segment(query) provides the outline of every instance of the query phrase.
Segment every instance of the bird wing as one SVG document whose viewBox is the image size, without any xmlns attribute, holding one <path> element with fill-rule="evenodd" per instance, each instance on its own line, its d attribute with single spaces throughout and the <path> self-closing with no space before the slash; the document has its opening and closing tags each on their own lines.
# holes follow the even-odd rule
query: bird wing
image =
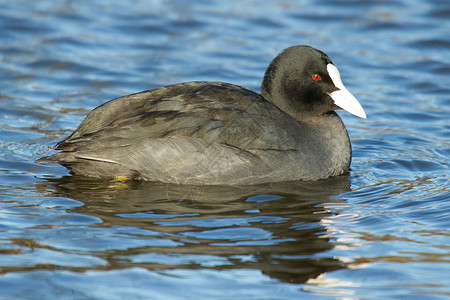
<svg viewBox="0 0 450 300">
<path fill-rule="evenodd" d="M 100 153 L 106 149 L 115 149 L 154 139 L 166 139 L 176 137 L 187 137 L 200 140 L 205 143 L 217 143 L 245 151 L 252 150 L 288 150 L 295 149 L 297 142 L 295 137 L 287 138 L 289 132 L 297 132 L 299 125 L 297 121 L 285 114 L 258 94 L 242 87 L 224 83 L 198 82 L 192 82 L 164 87 L 118 98 L 110 101 L 94 109 L 71 135 L 57 144 L 56 150 Z"/>
</svg>

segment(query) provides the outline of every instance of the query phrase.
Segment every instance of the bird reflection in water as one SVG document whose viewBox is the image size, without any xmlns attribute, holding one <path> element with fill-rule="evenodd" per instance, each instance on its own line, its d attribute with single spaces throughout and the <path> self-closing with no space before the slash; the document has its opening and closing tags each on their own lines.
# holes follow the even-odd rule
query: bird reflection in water
<svg viewBox="0 0 450 300">
<path fill-rule="evenodd" d="M 91 239 L 90 228 L 100 228 L 107 229 L 128 228 L 128 234 L 114 235 L 107 249 L 98 250 L 87 249 L 87 254 L 100 257 L 109 263 L 105 266 L 89 268 L 107 270 L 141 267 L 160 272 L 173 269 L 257 269 L 272 278 L 291 283 L 303 283 L 324 273 L 343 268 L 345 264 L 336 258 L 316 255 L 334 247 L 321 220 L 334 214 L 324 207 L 326 203 L 344 201 L 335 196 L 350 190 L 350 181 L 344 176 L 313 182 L 287 182 L 250 186 L 186 186 L 146 182 L 99 181 L 75 176 L 67 176 L 56 179 L 47 179 L 39 183 L 39 188 L 51 196 L 62 196 L 80 201 L 84 204 L 70 209 L 66 212 L 94 216 L 102 220 L 99 224 L 87 224 L 85 232 Z M 127 236 L 148 240 L 148 246 L 124 246 L 127 242 Z M 149 236 L 138 232 L 153 232 Z M 161 239 L 171 242 L 161 244 Z"/>
</svg>

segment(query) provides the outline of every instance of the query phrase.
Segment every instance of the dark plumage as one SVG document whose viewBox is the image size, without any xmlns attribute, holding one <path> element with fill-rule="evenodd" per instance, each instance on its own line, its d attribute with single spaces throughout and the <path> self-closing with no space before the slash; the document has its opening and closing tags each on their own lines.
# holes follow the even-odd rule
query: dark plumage
<svg viewBox="0 0 450 300">
<path fill-rule="evenodd" d="M 356 100 L 343 86 L 336 69 L 329 58 L 322 52 L 307 46 L 294 46 L 285 50 L 272 61 L 264 77 L 261 95 L 240 86 L 218 82 L 189 82 L 159 88 L 114 99 L 94 109 L 71 135 L 57 144 L 55 150 L 62 151 L 51 156 L 42 158 L 37 162 L 60 163 L 76 174 L 102 178 L 124 177 L 134 179 L 186 184 L 253 184 L 277 181 L 304 180 L 314 180 L 342 174 L 348 171 L 351 159 L 351 148 L 347 132 L 340 118 L 333 110 L 341 107 L 365 119 L 364 111 Z"/>
</svg>

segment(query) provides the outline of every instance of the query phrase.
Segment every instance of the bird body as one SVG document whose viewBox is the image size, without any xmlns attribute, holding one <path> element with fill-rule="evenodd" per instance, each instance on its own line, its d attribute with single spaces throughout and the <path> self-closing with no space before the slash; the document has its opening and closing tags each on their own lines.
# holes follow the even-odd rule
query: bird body
<svg viewBox="0 0 450 300">
<path fill-rule="evenodd" d="M 338 108 L 333 100 L 332 93 L 341 91 L 327 74 L 327 65 L 331 63 L 320 58 L 321 67 L 310 72 L 328 81 L 325 85 L 329 90 L 315 89 L 320 83 L 309 74 L 292 83 L 290 66 L 269 66 L 262 88 L 262 95 L 240 86 L 218 82 L 191 82 L 172 85 L 125 96 L 107 102 L 94 109 L 71 135 L 58 143 L 55 149 L 62 151 L 51 156 L 42 158 L 38 162 L 49 162 L 62 164 L 78 175 L 102 178 L 122 178 L 183 184 L 218 185 L 255 184 L 277 181 L 306 180 L 315 180 L 338 175 L 348 172 L 351 159 L 351 145 L 344 125 L 334 109 Z M 304 46 L 294 46 L 301 52 L 323 55 L 320 51 Z M 318 99 L 301 99 L 321 94 Z M 289 54 L 281 57 L 281 61 L 287 61 Z M 309 86 L 312 91 L 304 92 Z"/>
</svg>

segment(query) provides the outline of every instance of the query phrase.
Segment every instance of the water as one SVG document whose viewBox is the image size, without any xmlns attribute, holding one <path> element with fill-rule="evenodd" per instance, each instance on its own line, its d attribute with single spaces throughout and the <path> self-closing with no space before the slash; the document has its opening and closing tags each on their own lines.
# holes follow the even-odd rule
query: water
<svg viewBox="0 0 450 300">
<path fill-rule="evenodd" d="M 450 296 L 449 262 L 450 226 L 449 212 L 450 98 L 450 5 L 448 1 L 391 0 L 385 1 L 234 1 L 34 1 L 0 1 L 0 293 L 0 299 L 446 299 Z M 258 91 L 264 70 L 273 57 L 284 48 L 296 44 L 309 44 L 326 52 L 340 70 L 344 83 L 363 105 L 368 115 L 367 121 L 340 112 L 351 136 L 354 154 L 351 175 L 318 182 L 273 184 L 264 186 L 203 188 L 146 183 L 103 182 L 70 176 L 63 167 L 35 165 L 34 160 L 50 152 L 50 147 L 73 130 L 92 108 L 114 97 L 172 83 L 196 80 L 215 80 L 237 83 Z"/>
</svg>

